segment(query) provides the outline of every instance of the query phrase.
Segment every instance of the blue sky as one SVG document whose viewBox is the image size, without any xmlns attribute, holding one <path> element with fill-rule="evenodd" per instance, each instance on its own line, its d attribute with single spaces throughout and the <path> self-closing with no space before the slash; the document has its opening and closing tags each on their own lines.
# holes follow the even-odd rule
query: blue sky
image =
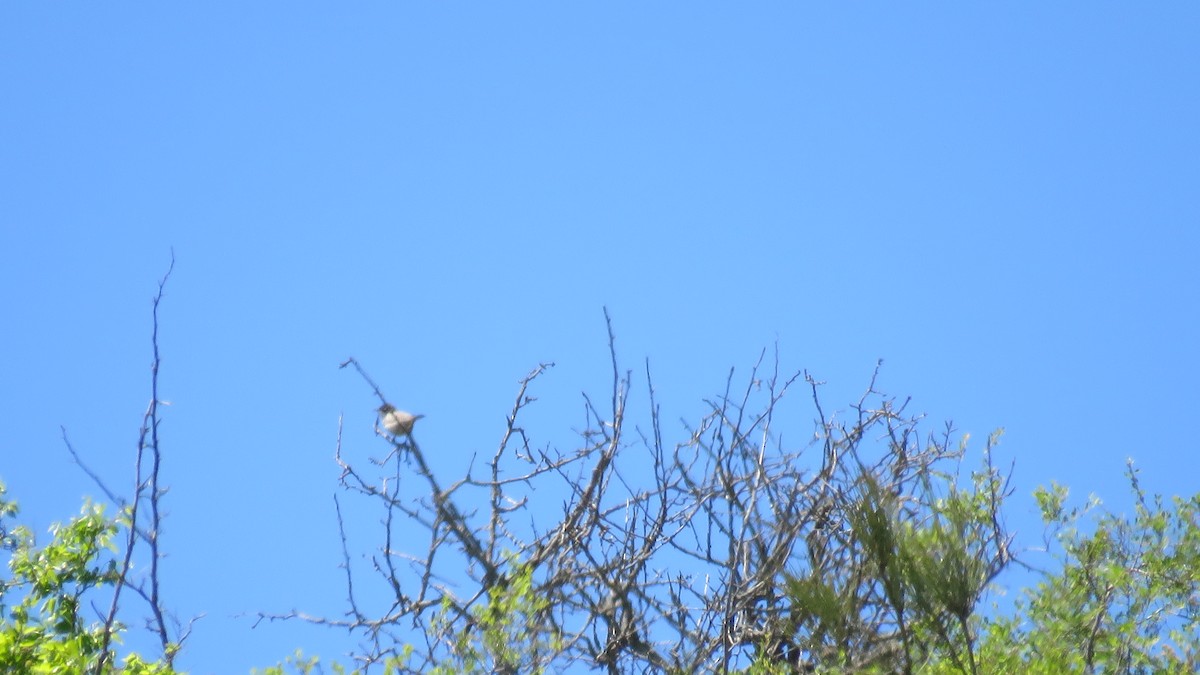
<svg viewBox="0 0 1200 675">
<path fill-rule="evenodd" d="M 0 16 L 0 475 L 37 528 L 70 517 L 96 488 L 69 460 L 59 426 L 113 487 L 127 486 L 140 417 L 148 399 L 150 300 L 174 250 L 178 262 L 162 310 L 165 480 L 171 485 L 165 542 L 167 601 L 184 617 L 204 612 L 179 665 L 195 673 L 243 672 L 274 663 L 298 647 L 333 658 L 349 646 L 339 635 L 294 624 L 249 627 L 256 610 L 340 613 L 342 590 L 332 498 L 338 473 L 332 459 L 340 414 L 355 457 L 375 452 L 370 388 L 337 363 L 355 355 L 398 405 L 426 413 L 420 441 L 453 472 L 496 445 L 519 378 L 544 360 L 558 365 L 540 384 L 537 437 L 565 448 L 583 421 L 580 391 L 603 395 L 609 379 L 602 307 L 610 308 L 624 365 L 636 369 L 649 357 L 666 420 L 698 419 L 733 365 L 742 373 L 777 341 L 785 370 L 806 369 L 829 382 L 827 406 L 845 407 L 883 357 L 881 387 L 937 420 L 951 419 L 980 442 L 995 427 L 1007 428 L 1000 459 L 1016 463 L 1011 518 L 1026 545 L 1038 544 L 1030 490 L 1053 479 L 1125 509 L 1124 460 L 1134 457 L 1149 491 L 1194 494 L 1200 291 L 1200 6 L 1193 3 L 817 4 L 793 3 L 256 3 L 176 4 L 4 3 Z"/>
</svg>

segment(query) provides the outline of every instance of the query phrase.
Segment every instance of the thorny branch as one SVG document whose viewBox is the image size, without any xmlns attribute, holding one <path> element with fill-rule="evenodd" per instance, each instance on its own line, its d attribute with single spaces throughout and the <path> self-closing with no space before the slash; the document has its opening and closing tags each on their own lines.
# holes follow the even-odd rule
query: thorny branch
<svg viewBox="0 0 1200 675">
<path fill-rule="evenodd" d="M 923 438 L 906 405 L 875 390 L 879 367 L 844 421 L 826 413 L 819 396 L 820 382 L 807 372 L 780 374 L 778 352 L 770 369 L 764 351 L 740 387 L 731 369 L 721 397 L 706 402 L 709 410 L 674 447 L 666 445 L 648 361 L 645 368 L 649 430 L 626 426 L 632 374 L 619 368 L 611 320 L 605 310 L 612 374 L 610 404 L 604 414 L 584 394 L 585 427 L 575 450 L 536 449 L 519 419 L 536 399 L 527 392 L 554 364 L 541 364 L 523 379 L 483 479 L 470 474 L 443 489 L 415 438 L 399 437 L 374 478 L 342 457 L 340 422 L 337 453 L 343 491 L 371 499 L 383 511 L 382 547 L 371 566 L 391 595 L 384 611 L 369 612 L 354 581 L 340 498 L 335 499 L 342 542 L 349 609 L 344 618 L 314 617 L 297 612 L 260 615 L 260 621 L 293 618 L 344 628 L 363 638 L 359 665 L 368 669 L 418 642 L 406 667 L 417 672 L 443 662 L 456 651 L 455 636 L 475 630 L 493 589 L 505 587 L 518 564 L 535 571 L 536 592 L 548 608 L 530 619 L 526 635 L 554 637 L 556 650 L 532 655 L 526 670 L 580 664 L 612 673 L 655 671 L 725 671 L 761 657 L 801 671 L 823 665 L 849 672 L 883 663 L 909 671 L 912 663 L 896 657 L 910 644 L 908 625 L 912 611 L 871 552 L 878 548 L 857 524 L 876 512 L 918 524 L 928 520 L 942 463 L 959 461 L 962 449 L 951 449 L 953 427 Z M 829 589 L 853 609 L 834 623 L 796 603 L 788 588 L 795 580 Z M 799 428 L 787 394 L 802 376 L 810 391 L 817 418 L 807 443 L 784 443 Z M 982 537 L 987 583 L 1010 559 L 1002 523 L 994 518 L 994 532 Z M 1008 484 L 996 478 L 989 485 L 994 516 Z M 355 359 L 348 359 L 379 397 L 385 397 Z M 413 527 L 424 531 L 424 548 L 414 548 Z M 424 484 L 416 493 L 404 480 L 415 474 Z"/>
</svg>

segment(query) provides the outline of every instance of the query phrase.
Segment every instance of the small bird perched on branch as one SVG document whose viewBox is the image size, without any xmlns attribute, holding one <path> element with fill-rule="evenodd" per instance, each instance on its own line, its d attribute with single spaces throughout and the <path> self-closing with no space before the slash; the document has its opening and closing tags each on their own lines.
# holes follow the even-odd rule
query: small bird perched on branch
<svg viewBox="0 0 1200 675">
<path fill-rule="evenodd" d="M 415 415 L 404 411 L 398 410 L 390 404 L 385 403 L 378 408 L 380 420 L 387 431 L 394 436 L 411 435 L 414 423 L 425 416 L 421 414 Z"/>
</svg>

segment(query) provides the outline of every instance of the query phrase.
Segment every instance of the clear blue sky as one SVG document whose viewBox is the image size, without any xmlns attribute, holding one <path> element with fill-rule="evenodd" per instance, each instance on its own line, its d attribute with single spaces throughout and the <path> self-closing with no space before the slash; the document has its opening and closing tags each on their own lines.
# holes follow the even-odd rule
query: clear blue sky
<svg viewBox="0 0 1200 675">
<path fill-rule="evenodd" d="M 162 312 L 165 479 L 171 486 L 165 544 L 166 602 L 184 617 L 204 612 L 179 665 L 196 673 L 234 673 L 272 664 L 298 647 L 333 658 L 348 647 L 338 634 L 289 624 L 249 629 L 255 610 L 340 613 L 343 594 L 332 499 L 338 473 L 332 459 L 339 415 L 345 414 L 347 452 L 361 458 L 374 451 L 371 390 L 337 363 L 355 355 L 398 405 L 426 413 L 420 441 L 453 471 L 496 444 L 518 380 L 541 360 L 558 362 L 541 386 L 535 437 L 566 447 L 583 421 L 579 392 L 606 393 L 608 374 L 602 306 L 610 308 L 625 365 L 651 360 L 671 442 L 684 437 L 675 419 L 699 417 L 733 365 L 744 373 L 763 347 L 779 343 L 784 365 L 830 381 L 828 406 L 843 407 L 866 382 L 877 358 L 886 359 L 880 385 L 938 421 L 951 418 L 980 441 L 996 426 L 1008 429 L 999 458 L 1017 463 L 1011 517 L 1026 545 L 1038 544 L 1030 490 L 1053 479 L 1125 509 L 1124 459 L 1134 457 L 1151 492 L 1197 492 L 1195 425 L 1200 375 L 1200 3 L 843 4 L 839 3 L 6 3 L 0 8 L 0 475 L 38 529 L 71 516 L 96 489 L 68 458 L 58 426 L 111 484 L 127 489 L 139 420 L 148 399 L 150 299 L 174 249 L 178 261 Z"/>
</svg>

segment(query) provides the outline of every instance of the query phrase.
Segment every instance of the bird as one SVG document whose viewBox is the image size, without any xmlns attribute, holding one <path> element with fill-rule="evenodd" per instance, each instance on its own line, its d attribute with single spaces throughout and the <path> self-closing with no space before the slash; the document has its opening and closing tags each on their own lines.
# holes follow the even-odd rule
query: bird
<svg viewBox="0 0 1200 675">
<path fill-rule="evenodd" d="M 385 403 L 378 408 L 380 420 L 387 431 L 394 436 L 411 435 L 414 423 L 425 416 L 421 414 L 414 414 L 404 411 L 398 410 L 390 404 Z"/>
</svg>

